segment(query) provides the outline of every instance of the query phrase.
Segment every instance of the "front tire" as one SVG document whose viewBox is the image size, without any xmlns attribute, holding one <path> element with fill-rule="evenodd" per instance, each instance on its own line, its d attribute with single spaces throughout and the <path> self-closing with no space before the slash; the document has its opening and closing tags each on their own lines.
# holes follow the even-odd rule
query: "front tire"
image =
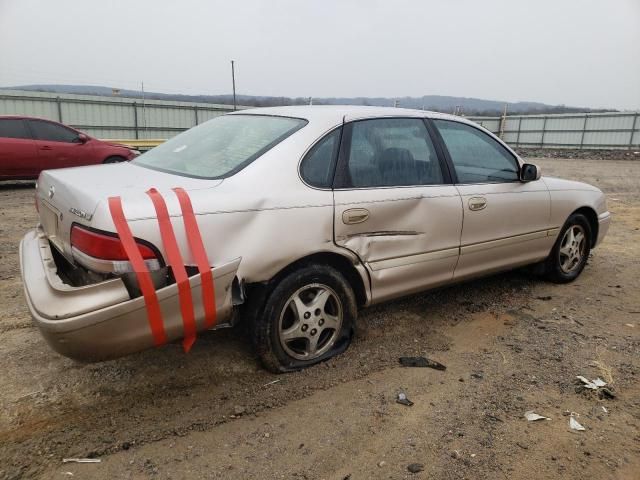
<svg viewBox="0 0 640 480">
<path fill-rule="evenodd" d="M 546 278 L 555 283 L 567 283 L 576 279 L 580 274 L 586 265 L 591 249 L 591 238 L 592 234 L 590 225 L 586 217 L 581 214 L 573 214 L 566 221 L 550 254 L 545 263 Z"/>
<path fill-rule="evenodd" d="M 104 160 L 103 164 L 107 164 L 120 163 L 126 161 L 126 159 L 122 157 L 116 156 L 111 156 Z"/>
<path fill-rule="evenodd" d="M 254 319 L 253 337 L 257 353 L 265 368 L 275 373 L 279 373 L 298 370 L 328 359 L 345 351 L 351 340 L 357 314 L 356 299 L 353 290 L 341 273 L 331 267 L 323 265 L 310 265 L 292 272 L 286 276 L 276 285 L 268 296 L 263 309 Z"/>
</svg>

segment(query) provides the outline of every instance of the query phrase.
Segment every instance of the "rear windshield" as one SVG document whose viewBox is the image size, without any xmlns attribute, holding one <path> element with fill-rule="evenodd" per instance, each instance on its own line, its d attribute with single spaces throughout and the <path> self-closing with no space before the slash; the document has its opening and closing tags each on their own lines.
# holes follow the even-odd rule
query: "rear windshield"
<svg viewBox="0 0 640 480">
<path fill-rule="evenodd" d="M 146 167 L 166 172 L 185 176 L 210 179 L 227 177 L 234 174 L 306 124 L 305 120 L 287 117 L 236 114 L 217 117 L 176 136 L 137 158 L 133 163 Z"/>
</svg>

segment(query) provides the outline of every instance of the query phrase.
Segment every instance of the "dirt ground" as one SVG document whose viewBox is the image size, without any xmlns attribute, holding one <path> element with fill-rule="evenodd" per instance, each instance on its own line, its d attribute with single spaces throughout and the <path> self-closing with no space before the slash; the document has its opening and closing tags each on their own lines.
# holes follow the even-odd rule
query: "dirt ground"
<svg viewBox="0 0 640 480">
<path fill-rule="evenodd" d="M 22 293 L 17 254 L 19 238 L 36 223 L 32 185 L 0 184 L 0 478 L 111 478 L 349 479 L 388 478 L 471 479 L 640 478 L 640 241 L 640 161 L 559 159 L 539 159 L 545 173 L 595 183 L 606 192 L 614 220 L 605 243 L 595 250 L 583 275 L 571 285 L 552 285 L 519 270 L 374 307 L 360 314 L 366 327 L 345 355 L 300 373 L 275 376 L 263 370 L 252 353 L 247 339 L 241 331 L 210 332 L 201 336 L 188 356 L 176 344 L 111 362 L 82 365 L 53 353 L 31 324 Z M 594 391 L 576 391 L 575 376 L 600 377 L 611 383 L 616 398 L 607 400 Z M 399 355 L 424 355 L 447 365 L 446 371 L 398 366 Z M 102 463 L 86 464 L 61 463 L 64 457 L 100 458 Z M 528 423 L 522 415 L 530 409 L 551 419 Z M 569 411 L 587 430 L 579 432 L 568 429 Z M 411 407 L 396 404 L 395 397 L 402 390 L 415 404 Z M 412 473 L 406 468 L 413 463 L 423 464 L 423 472 Z"/>
</svg>

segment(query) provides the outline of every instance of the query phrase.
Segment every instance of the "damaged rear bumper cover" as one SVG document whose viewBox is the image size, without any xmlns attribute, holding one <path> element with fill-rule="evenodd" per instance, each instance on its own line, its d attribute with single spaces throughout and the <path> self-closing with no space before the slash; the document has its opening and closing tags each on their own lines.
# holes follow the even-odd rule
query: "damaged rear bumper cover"
<svg viewBox="0 0 640 480">
<path fill-rule="evenodd" d="M 155 342 L 148 323 L 144 297 L 131 298 L 122 281 L 118 277 L 95 284 L 78 287 L 65 284 L 57 274 L 57 269 L 48 240 L 41 229 L 33 229 L 26 234 L 20 244 L 20 259 L 23 282 L 28 307 L 35 324 L 51 347 L 62 355 L 78 360 L 87 362 L 111 359 L 153 347 Z M 230 320 L 233 309 L 232 294 L 232 284 L 241 261 L 239 258 L 213 269 L 216 296 L 217 326 L 222 326 Z M 156 291 L 163 317 L 165 329 L 169 342 L 183 337 L 183 327 L 177 284 L 172 284 Z M 201 278 L 199 274 L 189 278 L 195 309 L 197 331 L 206 330 L 202 302 Z"/>
</svg>

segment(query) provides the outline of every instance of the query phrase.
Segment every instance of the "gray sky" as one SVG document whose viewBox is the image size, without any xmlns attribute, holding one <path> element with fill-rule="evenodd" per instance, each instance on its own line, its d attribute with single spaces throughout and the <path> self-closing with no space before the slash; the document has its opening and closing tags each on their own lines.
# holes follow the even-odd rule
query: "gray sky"
<svg viewBox="0 0 640 480">
<path fill-rule="evenodd" d="M 578 106 L 640 109 L 640 0 L 397 0 L 393 1 L 357 0 L 243 0 L 223 1 L 187 0 L 164 2 L 149 0 L 0 0 L 0 86 L 35 83 L 94 84 L 138 89 L 143 79 L 146 90 L 171 93 L 204 94 L 230 93 L 230 58 L 237 61 L 237 91 L 244 94 L 290 96 L 398 96 L 449 95 L 511 101 L 537 101 Z"/>
</svg>

